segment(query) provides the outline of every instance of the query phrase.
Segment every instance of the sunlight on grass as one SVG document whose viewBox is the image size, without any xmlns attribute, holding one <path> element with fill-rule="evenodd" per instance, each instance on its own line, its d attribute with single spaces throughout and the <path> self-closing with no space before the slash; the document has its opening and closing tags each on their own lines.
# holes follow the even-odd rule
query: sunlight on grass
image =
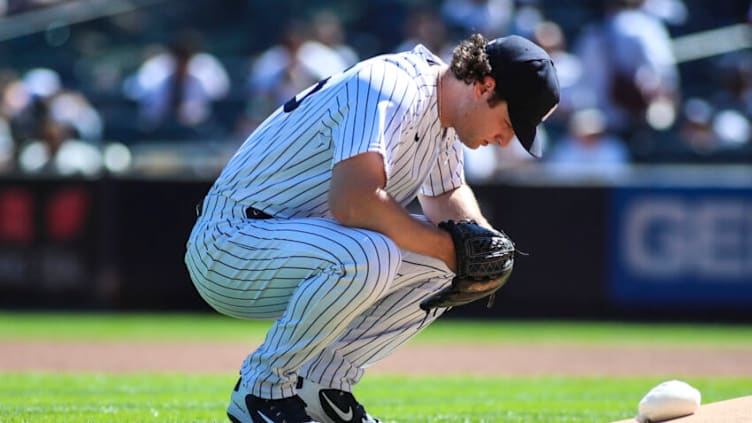
<svg viewBox="0 0 752 423">
<path fill-rule="evenodd" d="M 432 422 L 480 423 L 485 422 L 553 423 L 570 422 L 605 422 L 633 417 L 637 403 L 645 392 L 662 380 L 655 378 L 565 378 L 561 377 L 517 378 L 413 377 L 376 376 L 365 379 L 354 392 L 372 414 L 387 422 L 411 423 Z M 224 410 L 235 379 L 234 375 L 104 375 L 8 374 L 0 375 L 4 382 L 0 387 L 0 421 L 9 423 L 74 421 L 79 422 L 225 422 Z M 702 392 L 704 402 L 718 401 L 749 394 L 752 379 L 697 379 L 686 380 Z"/>
</svg>

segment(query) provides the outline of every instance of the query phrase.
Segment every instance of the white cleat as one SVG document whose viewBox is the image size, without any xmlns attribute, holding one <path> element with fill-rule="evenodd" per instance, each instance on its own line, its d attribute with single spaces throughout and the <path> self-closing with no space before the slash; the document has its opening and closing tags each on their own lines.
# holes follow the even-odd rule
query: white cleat
<svg viewBox="0 0 752 423">
<path fill-rule="evenodd" d="M 305 413 L 305 404 L 301 398 L 297 395 L 292 397 L 280 399 L 264 399 L 247 393 L 243 391 L 241 380 L 238 380 L 232 394 L 230 403 L 227 409 L 227 415 L 231 422 L 236 423 L 318 423 Z"/>
<path fill-rule="evenodd" d="M 298 395 L 306 404 L 306 412 L 313 418 L 322 423 L 380 423 L 380 421 L 367 413 L 364 408 L 354 397 L 352 393 L 336 389 L 326 387 L 299 377 L 297 388 Z"/>
</svg>

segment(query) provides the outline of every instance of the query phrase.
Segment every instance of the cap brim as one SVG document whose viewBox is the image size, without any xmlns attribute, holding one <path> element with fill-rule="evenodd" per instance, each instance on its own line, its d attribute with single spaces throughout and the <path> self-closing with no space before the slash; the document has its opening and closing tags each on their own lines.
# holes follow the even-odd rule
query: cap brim
<svg viewBox="0 0 752 423">
<path fill-rule="evenodd" d="M 515 114 L 513 109 L 510 108 L 509 113 L 510 118 L 515 135 L 525 150 L 535 157 L 540 159 L 541 155 L 540 149 L 535 148 L 535 141 L 537 130 L 537 124 L 524 121 Z"/>
</svg>

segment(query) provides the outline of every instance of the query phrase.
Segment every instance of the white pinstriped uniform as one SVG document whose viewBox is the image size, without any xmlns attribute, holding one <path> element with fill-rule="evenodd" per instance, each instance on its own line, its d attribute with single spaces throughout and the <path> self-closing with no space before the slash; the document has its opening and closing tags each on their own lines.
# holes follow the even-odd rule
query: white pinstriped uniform
<svg viewBox="0 0 752 423">
<path fill-rule="evenodd" d="M 239 148 L 204 199 L 202 213 L 189 238 L 185 262 L 200 295 L 219 312 L 239 318 L 276 318 L 263 344 L 245 360 L 240 371 L 249 393 L 265 398 L 280 398 L 294 395 L 297 374 L 326 386 L 349 391 L 358 382 L 367 366 L 388 355 L 436 317 L 431 315 L 424 323 L 425 313 L 417 306 L 422 299 L 448 285 L 453 275 L 441 260 L 399 249 L 393 241 L 378 232 L 344 226 L 334 221 L 326 200 L 334 164 L 364 152 L 379 152 L 384 159 L 387 181 L 385 190 L 398 202 L 406 207 L 420 192 L 433 197 L 464 184 L 462 148 L 452 129 L 442 131 L 438 117 L 436 87 L 441 60 L 421 45 L 411 51 L 369 59 L 296 96 L 294 111 L 276 110 Z M 271 219 L 247 219 L 245 209 L 251 206 L 275 217 Z"/>
</svg>

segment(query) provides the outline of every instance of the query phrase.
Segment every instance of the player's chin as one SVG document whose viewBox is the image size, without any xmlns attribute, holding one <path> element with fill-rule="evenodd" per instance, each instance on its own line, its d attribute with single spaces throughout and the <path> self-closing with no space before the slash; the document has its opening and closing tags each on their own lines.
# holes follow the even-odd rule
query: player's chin
<svg viewBox="0 0 752 423">
<path fill-rule="evenodd" d="M 476 150 L 483 146 L 488 145 L 482 141 L 471 141 L 467 142 L 463 141 L 466 147 L 472 150 Z"/>
</svg>

